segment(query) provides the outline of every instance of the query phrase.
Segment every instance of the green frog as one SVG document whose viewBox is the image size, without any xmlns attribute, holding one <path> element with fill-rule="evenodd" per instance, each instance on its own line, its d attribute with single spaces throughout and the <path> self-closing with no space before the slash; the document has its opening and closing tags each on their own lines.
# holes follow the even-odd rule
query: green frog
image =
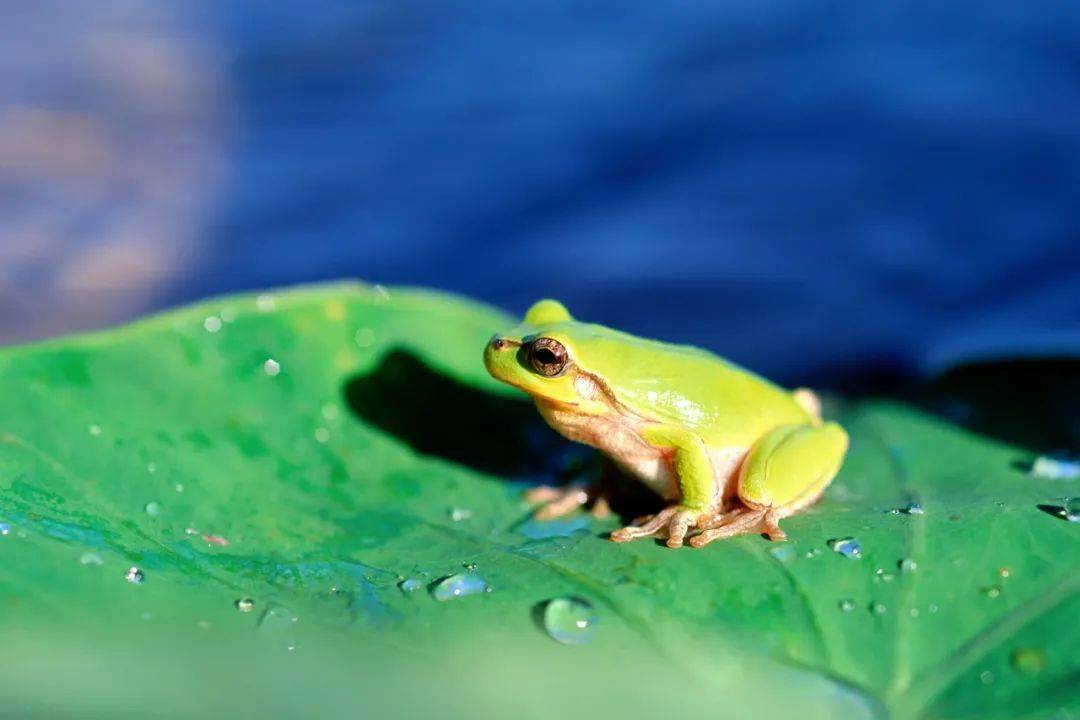
<svg viewBox="0 0 1080 720">
<path fill-rule="evenodd" d="M 620 542 L 649 537 L 663 537 L 669 547 L 702 546 L 716 540 L 744 534 L 763 534 L 775 541 L 787 539 L 779 521 L 805 509 L 819 499 L 840 468 L 848 446 L 848 436 L 836 422 L 822 422 L 818 398 L 806 388 L 790 391 L 702 349 L 641 338 L 596 324 L 576 321 L 561 303 L 548 299 L 532 305 L 521 324 L 494 336 L 484 349 L 484 363 L 490 375 L 529 394 L 545 421 L 565 438 L 594 447 L 669 503 L 662 511 L 613 532 L 610 539 Z M 539 513 L 547 518 L 570 512 L 591 499 L 582 489 L 540 488 L 530 496 L 546 503 Z"/>
</svg>

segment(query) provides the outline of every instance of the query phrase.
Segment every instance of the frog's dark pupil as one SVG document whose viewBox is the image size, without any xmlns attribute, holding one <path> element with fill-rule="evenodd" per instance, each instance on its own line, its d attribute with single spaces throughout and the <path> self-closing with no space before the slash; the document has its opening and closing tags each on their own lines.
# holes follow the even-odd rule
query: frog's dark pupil
<svg viewBox="0 0 1080 720">
<path fill-rule="evenodd" d="M 550 349 L 540 349 L 535 353 L 536 360 L 541 364 L 553 364 L 557 362 L 557 357 Z"/>
<path fill-rule="evenodd" d="M 559 342 L 549 338 L 539 338 L 529 346 L 530 354 L 530 360 L 535 370 L 541 374 L 550 377 L 556 376 L 562 372 L 567 362 L 567 353 L 565 347 Z"/>
</svg>

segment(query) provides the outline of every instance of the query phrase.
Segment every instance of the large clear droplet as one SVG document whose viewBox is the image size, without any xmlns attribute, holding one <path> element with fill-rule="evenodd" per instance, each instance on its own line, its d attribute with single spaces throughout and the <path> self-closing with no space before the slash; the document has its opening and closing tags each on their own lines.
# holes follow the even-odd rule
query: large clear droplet
<svg viewBox="0 0 1080 720">
<path fill-rule="evenodd" d="M 469 572 L 450 575 L 437 583 L 432 590 L 432 595 L 436 600 L 443 601 L 488 591 L 488 586 L 485 580 L 475 573 Z"/>
<path fill-rule="evenodd" d="M 595 634 L 597 619 L 593 606 L 584 599 L 573 597 L 562 597 L 548 601 L 543 607 L 543 623 L 546 633 L 553 639 L 563 644 L 574 645 L 588 642 Z"/>
</svg>

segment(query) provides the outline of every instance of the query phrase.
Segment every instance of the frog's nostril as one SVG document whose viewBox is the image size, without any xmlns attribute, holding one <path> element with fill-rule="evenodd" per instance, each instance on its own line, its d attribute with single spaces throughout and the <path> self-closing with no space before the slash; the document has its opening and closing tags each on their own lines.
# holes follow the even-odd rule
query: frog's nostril
<svg viewBox="0 0 1080 720">
<path fill-rule="evenodd" d="M 492 338 L 491 345 L 492 349 L 497 351 L 503 349 L 508 345 L 507 341 L 500 338 Z"/>
</svg>

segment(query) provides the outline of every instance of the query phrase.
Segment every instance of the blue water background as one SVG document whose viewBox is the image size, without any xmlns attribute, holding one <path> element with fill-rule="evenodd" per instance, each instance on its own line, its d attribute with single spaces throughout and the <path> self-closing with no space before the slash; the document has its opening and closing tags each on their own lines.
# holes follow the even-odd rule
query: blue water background
<svg viewBox="0 0 1080 720">
<path fill-rule="evenodd" d="M 26 238 L 26 226 L 52 241 L 25 241 L 0 278 L 0 337 L 10 342 L 85 326 L 101 326 L 211 294 L 339 277 L 444 288 L 519 312 L 540 296 L 560 297 L 580 317 L 671 340 L 701 344 L 787 382 L 843 382 L 853 377 L 930 372 L 971 356 L 1074 353 L 1080 350 L 1080 4 L 1057 2 L 836 2 L 333 3 L 319 2 L 102 5 L 79 16 L 47 3 L 14 14 L 26 40 L 0 48 L 8 105 L 100 120 L 117 158 L 147 158 L 121 183 L 102 170 L 84 183 L 96 192 L 72 218 L 68 178 L 41 172 L 36 155 L 0 172 L 0 220 L 11 238 Z M 135 59 L 86 70 L 83 45 L 108 59 L 111 42 Z M 140 211 L 135 240 L 110 244 L 112 230 Z M 146 80 L 127 81 L 145 55 L 165 64 Z"/>
</svg>

